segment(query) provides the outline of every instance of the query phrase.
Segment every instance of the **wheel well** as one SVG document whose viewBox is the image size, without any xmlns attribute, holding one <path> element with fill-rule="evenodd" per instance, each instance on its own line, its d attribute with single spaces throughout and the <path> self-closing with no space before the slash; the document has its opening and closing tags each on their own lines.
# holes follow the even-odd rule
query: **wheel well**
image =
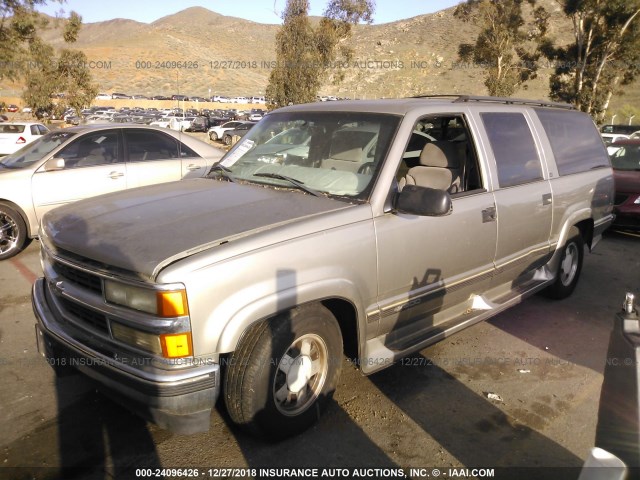
<svg viewBox="0 0 640 480">
<path fill-rule="evenodd" d="M 321 301 L 322 305 L 329 309 L 338 322 L 343 338 L 343 345 L 344 353 L 349 359 L 356 360 L 358 357 L 358 334 L 356 310 L 352 304 L 345 300 L 341 299 L 328 299 Z"/>
<path fill-rule="evenodd" d="M 27 231 L 27 235 L 30 239 L 34 236 L 31 231 L 29 219 L 23 210 L 16 204 L 8 200 L 0 198 L 0 204 L 4 204 L 13 209 L 21 216 L 23 221 L 25 224 Z"/>
</svg>

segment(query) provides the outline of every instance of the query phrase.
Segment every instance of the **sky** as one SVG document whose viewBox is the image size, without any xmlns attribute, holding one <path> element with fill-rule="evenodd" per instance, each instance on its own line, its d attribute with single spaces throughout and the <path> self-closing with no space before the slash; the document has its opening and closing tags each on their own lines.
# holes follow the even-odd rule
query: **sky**
<svg viewBox="0 0 640 480">
<path fill-rule="evenodd" d="M 67 0 L 61 5 L 58 1 L 50 0 L 46 6 L 41 7 L 37 10 L 52 16 L 63 10 L 67 16 L 70 11 L 75 11 L 83 17 L 83 23 L 91 23 L 121 18 L 130 19 L 145 23 L 150 23 L 160 18 L 194 6 L 200 6 L 223 15 L 238 17 L 260 23 L 280 24 L 281 20 L 276 12 L 282 12 L 287 0 L 172 0 Z M 438 11 L 460 3 L 460 0 L 376 0 L 375 24 L 386 23 Z M 320 15 L 327 2 L 323 0 L 310 0 L 310 15 Z"/>
</svg>

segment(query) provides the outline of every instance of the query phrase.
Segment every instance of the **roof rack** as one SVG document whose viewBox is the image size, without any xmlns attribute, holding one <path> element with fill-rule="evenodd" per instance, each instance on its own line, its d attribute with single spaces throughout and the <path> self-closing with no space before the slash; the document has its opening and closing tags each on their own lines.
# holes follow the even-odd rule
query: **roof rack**
<svg viewBox="0 0 640 480">
<path fill-rule="evenodd" d="M 443 94 L 441 95 L 426 95 L 411 97 L 412 98 L 437 99 L 444 98 L 452 98 L 454 103 L 482 102 L 491 103 L 496 103 L 534 106 L 560 108 L 570 110 L 576 110 L 573 105 L 566 103 L 537 100 L 503 97 L 479 96 L 452 94 Z"/>
</svg>

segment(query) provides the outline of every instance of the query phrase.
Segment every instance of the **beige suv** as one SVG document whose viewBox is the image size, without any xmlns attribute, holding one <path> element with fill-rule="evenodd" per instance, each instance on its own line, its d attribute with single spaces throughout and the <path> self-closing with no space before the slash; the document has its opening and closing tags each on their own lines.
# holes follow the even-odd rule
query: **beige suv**
<svg viewBox="0 0 640 480">
<path fill-rule="evenodd" d="M 91 199 L 54 210 L 43 218 L 41 232 L 44 278 L 37 280 L 32 293 L 40 350 L 58 370 L 75 369 L 97 380 L 109 394 L 162 426 L 185 433 L 208 429 L 210 412 L 220 394 L 232 420 L 259 434 L 279 438 L 300 432 L 316 420 L 336 388 L 344 352 L 368 375 L 503 310 L 542 289 L 555 298 L 567 297 L 577 285 L 585 246 L 592 248 L 612 221 L 613 175 L 605 147 L 590 117 L 563 105 L 522 100 L 460 96 L 456 97 L 314 103 L 283 108 L 267 115 L 204 178 L 148 187 Z"/>
</svg>

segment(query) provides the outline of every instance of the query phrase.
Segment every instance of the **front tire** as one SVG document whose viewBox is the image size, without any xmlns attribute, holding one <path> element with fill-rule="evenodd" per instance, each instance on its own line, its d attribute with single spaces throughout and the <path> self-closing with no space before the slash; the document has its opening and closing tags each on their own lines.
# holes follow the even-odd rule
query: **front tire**
<svg viewBox="0 0 640 480">
<path fill-rule="evenodd" d="M 0 202 L 0 261 L 15 256 L 30 244 L 27 231 L 26 225 L 21 215 L 14 209 L 7 204 Z"/>
<path fill-rule="evenodd" d="M 209 133 L 209 137 L 211 139 L 209 140 L 216 141 L 218 140 L 218 136 L 216 132 L 214 131 L 213 131 Z"/>
<path fill-rule="evenodd" d="M 584 242 L 579 230 L 574 226 L 570 233 L 570 237 L 563 249 L 560 264 L 558 268 L 556 280 L 545 292 L 548 297 L 556 299 L 564 299 L 571 295 L 575 288 L 578 282 L 583 262 L 584 252 Z"/>
<path fill-rule="evenodd" d="M 325 409 L 335 390 L 340 373 L 342 358 L 342 336 L 335 317 L 323 305 L 313 304 L 300 307 L 250 327 L 229 359 L 224 386 L 224 397 L 228 413 L 234 422 L 259 435 L 274 439 L 282 439 L 304 431 L 316 422 Z"/>
</svg>

